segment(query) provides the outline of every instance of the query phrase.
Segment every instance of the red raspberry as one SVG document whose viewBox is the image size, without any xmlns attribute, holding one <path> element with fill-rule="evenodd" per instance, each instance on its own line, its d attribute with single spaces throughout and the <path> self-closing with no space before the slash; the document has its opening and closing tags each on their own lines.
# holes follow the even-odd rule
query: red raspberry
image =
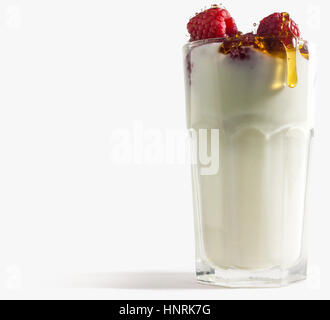
<svg viewBox="0 0 330 320">
<path fill-rule="evenodd" d="M 260 36 L 272 36 L 283 39 L 287 43 L 292 43 L 292 38 L 300 38 L 300 33 L 299 29 L 297 25 L 290 17 L 288 13 L 275 13 L 263 19 L 260 23 L 257 33 Z"/>
<path fill-rule="evenodd" d="M 214 5 L 213 7 L 205 11 L 198 14 L 189 21 L 187 28 L 191 37 L 190 41 L 202 40 L 204 39 L 225 37 L 230 36 L 235 36 L 238 32 L 237 27 L 233 18 L 232 18 L 227 10 L 220 8 Z"/>
<path fill-rule="evenodd" d="M 238 32 L 238 31 L 235 21 L 231 16 L 230 18 L 229 18 L 225 20 L 227 29 L 227 33 L 229 36 L 233 36 L 237 34 Z"/>
</svg>

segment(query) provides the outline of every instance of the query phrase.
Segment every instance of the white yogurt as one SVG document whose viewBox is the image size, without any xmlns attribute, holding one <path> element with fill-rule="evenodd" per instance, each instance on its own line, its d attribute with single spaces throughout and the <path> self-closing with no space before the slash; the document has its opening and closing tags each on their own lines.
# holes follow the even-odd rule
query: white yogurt
<svg viewBox="0 0 330 320">
<path fill-rule="evenodd" d="M 294 88 L 289 88 L 286 84 L 287 63 L 285 59 L 277 58 L 251 48 L 249 52 L 250 59 L 240 60 L 233 60 L 230 56 L 219 53 L 219 43 L 210 43 L 193 48 L 190 57 L 192 66 L 190 77 L 191 81 L 187 81 L 187 120 L 189 129 L 220 129 L 219 153 L 220 159 L 220 168 L 217 174 L 209 176 L 200 175 L 201 164 L 194 167 L 194 190 L 198 254 L 200 259 L 205 260 L 212 266 L 221 268 L 262 269 L 277 267 L 287 268 L 295 265 L 303 253 L 303 239 L 306 185 L 312 120 L 309 102 L 309 62 L 297 52 L 298 85 Z"/>
</svg>

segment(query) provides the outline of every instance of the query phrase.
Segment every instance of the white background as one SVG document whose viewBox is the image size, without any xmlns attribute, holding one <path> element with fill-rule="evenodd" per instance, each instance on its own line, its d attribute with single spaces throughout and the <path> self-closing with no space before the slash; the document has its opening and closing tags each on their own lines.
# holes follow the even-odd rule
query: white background
<svg viewBox="0 0 330 320">
<path fill-rule="evenodd" d="M 148 165 L 144 162 L 119 165 L 114 163 L 112 153 L 113 133 L 120 129 L 133 134 L 135 124 L 142 124 L 145 130 L 156 129 L 165 134 L 169 130 L 185 128 L 185 108 L 181 48 L 187 40 L 186 23 L 195 12 L 212 3 L 208 1 L 168 1 L 50 0 L 1 0 L 0 7 L 0 296 L 7 298 L 81 298 L 164 299 L 168 298 L 201 299 L 287 299 L 330 298 L 329 217 L 330 163 L 329 140 L 330 135 L 329 82 L 329 6 L 328 1 L 306 1 L 298 0 L 256 1 L 228 0 L 227 6 L 242 31 L 250 31 L 254 22 L 275 11 L 289 11 L 300 26 L 303 36 L 318 46 L 318 75 L 316 89 L 317 106 L 310 202 L 310 276 L 308 281 L 282 289 L 254 290 L 228 290 L 201 286 L 194 283 L 193 222 L 190 173 L 189 167 L 181 164 Z"/>
</svg>

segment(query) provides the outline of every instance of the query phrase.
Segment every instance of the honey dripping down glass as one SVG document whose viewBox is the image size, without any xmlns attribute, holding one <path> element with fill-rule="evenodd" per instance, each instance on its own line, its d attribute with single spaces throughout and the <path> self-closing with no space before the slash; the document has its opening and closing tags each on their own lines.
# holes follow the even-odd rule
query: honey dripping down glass
<svg viewBox="0 0 330 320">
<path fill-rule="evenodd" d="M 284 12 L 282 15 L 283 22 L 281 27 L 281 31 L 279 37 L 275 37 L 269 36 L 270 37 L 259 36 L 254 33 L 243 34 L 239 33 L 235 36 L 224 41 L 219 48 L 219 52 L 226 55 L 230 55 L 234 59 L 239 59 L 244 60 L 248 55 L 244 49 L 244 47 L 251 47 L 255 49 L 271 56 L 281 58 L 286 60 L 286 83 L 289 88 L 295 88 L 298 82 L 297 67 L 297 52 L 298 50 L 303 57 L 308 60 L 309 56 L 308 45 L 306 41 L 301 45 L 297 37 L 293 36 L 289 30 L 291 30 L 291 20 L 289 14 Z M 278 84 L 274 87 L 279 88 Z"/>
<path fill-rule="evenodd" d="M 285 44 L 287 43 L 283 43 L 286 52 L 287 66 L 287 85 L 291 88 L 295 88 L 297 84 L 298 80 L 297 71 L 296 50 L 297 52 L 297 38 L 292 38 L 291 43 Z M 288 13 L 282 13 L 283 24 L 282 25 L 282 29 L 283 31 L 284 27 L 290 24 L 290 17 Z M 288 34 L 284 34 L 285 38 L 289 37 L 289 35 Z"/>
<path fill-rule="evenodd" d="M 296 55 L 297 53 L 296 48 L 294 45 L 291 49 L 291 46 L 285 46 L 287 59 L 287 85 L 291 88 L 295 88 L 298 82 L 297 70 Z"/>
</svg>

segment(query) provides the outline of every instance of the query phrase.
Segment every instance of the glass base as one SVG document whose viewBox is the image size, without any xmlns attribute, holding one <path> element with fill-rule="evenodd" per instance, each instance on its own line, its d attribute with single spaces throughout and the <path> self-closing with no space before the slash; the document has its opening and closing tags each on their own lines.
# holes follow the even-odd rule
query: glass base
<svg viewBox="0 0 330 320">
<path fill-rule="evenodd" d="M 197 275 L 197 281 L 203 284 L 225 287 L 232 288 L 275 288 L 287 286 L 296 282 L 306 280 L 307 276 L 307 266 L 306 262 L 302 262 L 291 268 L 284 270 L 279 267 L 275 267 L 267 270 L 247 270 L 231 268 L 225 269 L 217 268 L 213 268 L 206 266 L 197 268 L 196 277 Z"/>
</svg>

